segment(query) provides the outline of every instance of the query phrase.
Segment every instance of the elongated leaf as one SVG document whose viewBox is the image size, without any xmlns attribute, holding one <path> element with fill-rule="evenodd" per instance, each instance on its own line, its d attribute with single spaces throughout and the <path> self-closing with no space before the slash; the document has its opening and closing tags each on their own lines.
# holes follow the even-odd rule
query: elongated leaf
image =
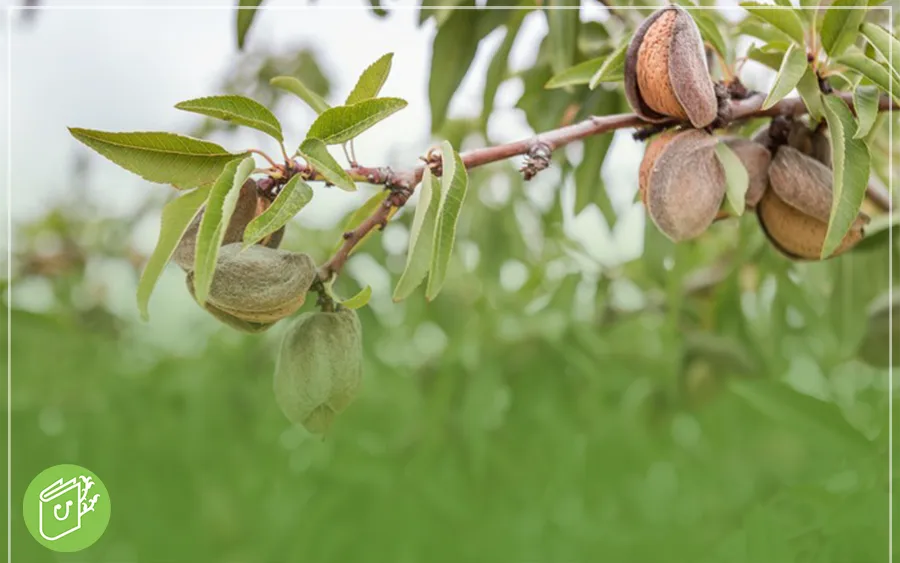
<svg viewBox="0 0 900 563">
<path fill-rule="evenodd" d="M 493 113 L 494 101 L 498 88 L 507 75 L 509 55 L 520 29 L 524 17 L 528 12 L 524 10 L 514 10 L 506 26 L 507 30 L 503 41 L 494 55 L 489 66 L 486 76 L 483 98 L 482 117 L 482 129 L 486 128 L 489 116 Z"/>
<path fill-rule="evenodd" d="M 429 99 L 431 107 L 431 132 L 438 132 L 444 124 L 451 99 L 465 76 L 474 58 L 480 38 L 477 34 L 478 11 L 473 10 L 453 10 L 447 18 L 439 27 L 432 43 L 432 54 L 429 84 Z"/>
<path fill-rule="evenodd" d="M 286 76 L 278 76 L 270 80 L 270 85 L 276 88 L 283 89 L 296 95 L 315 111 L 319 115 L 331 107 L 322 97 L 308 88 L 297 78 Z"/>
<path fill-rule="evenodd" d="M 282 188 L 272 205 L 248 224 L 244 231 L 243 248 L 247 248 L 282 228 L 312 200 L 313 194 L 312 188 L 301 179 L 299 175 L 294 175 Z"/>
<path fill-rule="evenodd" d="M 835 0 L 825 11 L 820 33 L 821 43 L 827 54 L 833 58 L 839 56 L 852 44 L 858 39 L 860 26 L 865 18 L 866 12 L 863 8 L 867 6 L 867 0 Z"/>
<path fill-rule="evenodd" d="M 900 85 L 892 79 L 890 72 L 883 66 L 859 52 L 848 52 L 835 61 L 842 64 L 858 72 L 884 91 L 889 94 L 893 92 L 894 99 L 900 101 Z"/>
<path fill-rule="evenodd" d="M 763 49 L 755 47 L 751 47 L 747 53 L 747 57 L 752 60 L 756 61 L 776 71 L 779 69 L 784 59 L 785 51 L 781 51 L 773 49 Z"/>
<path fill-rule="evenodd" d="M 857 126 L 853 116 L 846 104 L 838 97 L 831 95 L 824 97 L 825 115 L 829 130 L 832 153 L 833 181 L 833 201 L 828 229 L 822 251 L 822 258 L 830 256 L 837 248 L 855 220 L 864 199 L 868 182 L 870 156 L 866 145 L 863 140 L 854 138 Z"/>
<path fill-rule="evenodd" d="M 719 24 L 710 16 L 705 12 L 701 10 L 691 10 L 690 14 L 697 25 L 700 31 L 702 39 L 710 45 L 723 59 L 727 59 L 729 52 L 724 38 L 718 28 Z"/>
<path fill-rule="evenodd" d="M 373 98 L 377 96 L 385 82 L 389 74 L 392 63 L 393 53 L 387 53 L 381 57 L 364 70 L 353 89 L 345 101 L 345 105 L 349 105 Z"/>
<path fill-rule="evenodd" d="M 873 47 L 887 62 L 895 80 L 900 81 L 900 41 L 885 29 L 877 25 L 867 22 L 862 24 L 861 29 L 862 33 Z"/>
<path fill-rule="evenodd" d="M 601 174 L 602 166 L 613 139 L 613 133 L 588 137 L 583 142 L 583 157 L 575 171 L 575 199 L 574 214 L 578 214 L 590 203 L 595 203 L 600 210 L 610 229 L 615 224 L 616 216 L 607 192 L 607 188 Z"/>
<path fill-rule="evenodd" d="M 367 285 L 360 292 L 349 298 L 340 302 L 341 305 L 349 309 L 358 309 L 368 304 L 372 294 L 372 290 L 371 286 Z"/>
<path fill-rule="evenodd" d="M 868 135 L 874 124 L 878 115 L 878 102 L 880 95 L 878 89 L 858 86 L 853 90 L 853 100 L 858 119 L 858 126 L 853 139 L 863 139 Z"/>
<path fill-rule="evenodd" d="M 767 22 L 790 37 L 793 41 L 802 46 L 805 45 L 804 27 L 802 22 L 796 11 L 779 8 L 768 5 L 755 2 L 741 2 L 740 5 L 753 15 Z"/>
<path fill-rule="evenodd" d="M 113 162 L 151 182 L 171 184 L 181 190 L 211 183 L 218 177 L 227 163 L 246 154 L 233 154 L 215 143 L 165 132 L 108 132 L 70 127 L 69 131 L 77 139 Z"/>
<path fill-rule="evenodd" d="M 274 115 L 266 107 L 252 99 L 238 95 L 225 95 L 200 98 L 177 103 L 175 108 L 233 122 L 240 125 L 244 125 L 266 133 L 280 142 L 284 142 L 281 124 Z"/>
<path fill-rule="evenodd" d="M 549 29 L 548 33 L 551 49 L 551 66 L 555 72 L 559 73 L 573 65 L 578 36 L 579 18 L 579 0 L 547 0 L 547 8 L 545 12 Z"/>
<path fill-rule="evenodd" d="M 618 82 L 623 80 L 624 74 L 625 57 L 628 45 L 628 41 L 623 41 L 612 54 L 609 55 L 604 63 L 591 78 L 588 88 L 595 89 L 600 83 L 607 82 Z"/>
<path fill-rule="evenodd" d="M 301 143 L 298 152 L 330 183 L 346 191 L 356 191 L 356 186 L 349 174 L 347 173 L 328 151 L 327 147 L 321 140 L 313 138 L 308 138 Z"/>
<path fill-rule="evenodd" d="M 211 187 L 207 186 L 189 192 L 169 202 L 163 207 L 159 237 L 156 246 L 145 266 L 138 285 L 137 294 L 138 307 L 142 318 L 146 321 L 149 317 L 148 308 L 149 300 L 157 282 L 184 234 L 200 210 L 209 195 Z"/>
<path fill-rule="evenodd" d="M 592 78 L 603 65 L 607 58 L 606 56 L 585 61 L 567 69 L 560 73 L 554 76 L 545 84 L 545 88 L 550 89 L 559 88 L 572 85 L 588 84 Z"/>
<path fill-rule="evenodd" d="M 763 109 L 767 109 L 771 107 L 786 96 L 795 88 L 807 69 L 808 65 L 805 51 L 802 47 L 795 45 L 790 46 L 783 59 L 772 88 L 763 104 Z"/>
<path fill-rule="evenodd" d="M 745 209 L 745 195 L 749 185 L 749 175 L 746 168 L 740 159 L 732 150 L 728 145 L 723 142 L 718 142 L 715 148 L 717 156 L 725 171 L 726 185 L 726 197 L 730 207 L 736 215 L 741 216 Z"/>
<path fill-rule="evenodd" d="M 442 198 L 434 234 L 434 248 L 426 291 L 426 298 L 431 302 L 439 293 L 445 280 L 453 248 L 459 214 L 468 189 L 468 177 L 466 169 L 461 159 L 446 140 L 442 145 Z"/>
<path fill-rule="evenodd" d="M 729 383 L 730 390 L 760 412 L 789 428 L 796 428 L 801 431 L 811 430 L 824 433 L 839 445 L 863 452 L 870 452 L 871 444 L 867 438 L 852 427 L 845 419 L 837 406 L 798 392 L 779 382 L 773 381 L 746 381 L 735 379 Z"/>
<path fill-rule="evenodd" d="M 340 106 L 329 109 L 321 113 L 311 126 L 307 136 L 320 139 L 326 144 L 339 144 L 347 142 L 407 105 L 407 101 L 397 98 L 377 98 L 367 100 L 348 106 Z"/>
<path fill-rule="evenodd" d="M 795 87 L 807 108 L 811 117 L 817 120 L 823 119 L 824 114 L 818 78 L 810 66 L 808 66 Z"/>
<path fill-rule="evenodd" d="M 738 24 L 737 28 L 739 33 L 760 39 L 768 44 L 775 42 L 781 42 L 792 43 L 791 37 L 779 29 L 767 24 L 764 20 L 752 16 L 746 18 Z"/>
<path fill-rule="evenodd" d="M 431 264 L 434 247 L 435 230 L 441 199 L 440 185 L 434 182 L 430 170 L 425 167 L 421 184 L 419 188 L 420 195 L 411 227 L 406 266 L 398 282 L 393 295 L 393 300 L 398 303 L 409 296 L 415 288 L 419 286 L 425 277 Z"/>
<path fill-rule="evenodd" d="M 250 28 L 258 11 L 260 11 L 255 8 L 262 4 L 263 0 L 239 0 L 238 4 L 239 8 L 236 15 L 236 26 L 237 44 L 239 49 L 243 49 L 245 42 L 246 35 Z"/>
<path fill-rule="evenodd" d="M 228 163 L 212 186 L 203 216 L 200 222 L 196 242 L 194 273 L 195 298 L 200 305 L 205 304 L 212 281 L 219 251 L 226 229 L 234 210 L 242 185 L 251 174 L 255 165 L 252 157 L 241 160 L 234 160 Z"/>
</svg>

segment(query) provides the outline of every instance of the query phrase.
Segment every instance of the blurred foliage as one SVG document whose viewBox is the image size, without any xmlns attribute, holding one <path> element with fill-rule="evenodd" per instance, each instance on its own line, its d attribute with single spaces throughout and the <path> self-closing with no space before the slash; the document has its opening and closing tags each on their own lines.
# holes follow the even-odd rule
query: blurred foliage
<svg viewBox="0 0 900 563">
<path fill-rule="evenodd" d="M 123 286 L 135 287 L 142 256 L 131 247 L 130 229 L 158 210 L 162 193 L 155 188 L 135 217 L 115 217 L 64 202 L 33 223 L 16 225 L 9 312 L 12 374 L 12 533 L 15 561 L 112 562 L 140 561 L 491 562 L 649 561 L 736 562 L 882 562 L 888 558 L 888 408 L 895 395 L 888 387 L 888 290 L 900 281 L 887 260 L 899 250 L 886 235 L 833 261 L 792 264 L 766 244 L 752 216 L 717 224 L 700 240 L 676 246 L 648 227 L 637 259 L 605 260 L 564 230 L 564 186 L 574 177 L 576 208 L 599 208 L 611 229 L 632 207 L 614 208 L 597 180 L 607 149 L 587 142 L 580 160 L 567 151 L 553 155 L 558 175 L 526 185 L 510 161 L 472 170 L 453 263 L 440 299 L 427 304 L 419 292 L 401 304 L 390 303 L 391 285 L 403 268 L 406 246 L 390 243 L 404 237 L 413 213 L 406 210 L 354 255 L 335 289 L 345 296 L 371 284 L 371 304 L 361 310 L 366 358 L 363 391 L 325 439 L 316 439 L 286 420 L 274 402 L 271 373 L 283 323 L 264 335 L 242 335 L 160 294 L 153 325 L 139 324 L 136 308 L 124 310 L 107 297 Z M 101 476 L 112 495 L 112 518 L 104 538 L 83 553 L 54 555 L 29 538 L 17 508 L 30 478 L 51 464 L 82 464 Z M 537 131 L 591 114 L 624 111 L 625 101 L 616 88 L 543 90 L 553 71 L 553 41 L 544 39 L 534 65 L 512 77 L 501 64 L 488 70 L 524 83 L 517 106 Z M 225 87 L 271 105 L 270 74 L 301 74 L 323 94 L 328 84 L 309 51 L 277 59 L 244 55 Z M 579 24 L 573 64 L 598 55 L 635 15 L 626 9 L 602 22 Z M 325 260 L 340 236 L 340 225 L 319 231 L 294 221 L 283 245 Z M 435 137 L 487 142 L 486 120 L 445 119 Z M 518 30 L 519 11 L 466 15 Z M 44 306 L 23 309 L 18 295 L 49 287 Z M 146 334 L 172 328 L 190 346 L 163 345 Z M 887 183 L 891 156 L 886 150 L 872 161 L 877 176 Z M 873 132 L 874 146 L 887 145 L 890 118 L 884 117 Z M 461 13 L 432 7 L 421 15 L 451 21 Z M 119 264 L 118 276 L 91 274 L 101 264 Z M 72 197 L 88 185 L 84 169 Z"/>
</svg>

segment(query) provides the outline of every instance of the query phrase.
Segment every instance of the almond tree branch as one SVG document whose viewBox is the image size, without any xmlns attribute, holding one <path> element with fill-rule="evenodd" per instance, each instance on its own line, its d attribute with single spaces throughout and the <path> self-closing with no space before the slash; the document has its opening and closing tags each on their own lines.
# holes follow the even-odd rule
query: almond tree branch
<svg viewBox="0 0 900 563">
<path fill-rule="evenodd" d="M 532 138 L 468 151 L 459 155 L 466 167 L 470 169 L 517 156 L 526 155 L 526 163 L 521 170 L 527 179 L 549 165 L 549 156 L 551 152 L 573 142 L 589 137 L 617 130 L 651 125 L 634 114 L 616 114 L 604 116 L 592 116 L 580 122 L 541 133 Z M 346 170 L 354 180 L 384 186 L 393 191 L 386 201 L 355 229 L 344 233 L 344 242 L 338 251 L 320 269 L 320 279 L 328 281 L 340 271 L 355 246 L 376 227 L 383 228 L 390 217 L 392 209 L 402 207 L 412 194 L 421 179 L 425 166 L 429 166 L 439 175 L 439 162 L 431 162 L 398 173 L 386 168 L 355 167 Z M 797 97 L 783 99 L 768 109 L 761 109 L 766 95 L 758 94 L 742 100 L 729 101 L 729 123 L 760 117 L 799 116 L 808 112 L 801 98 Z M 874 203 L 886 211 L 891 209 L 890 194 L 870 186 L 867 193 Z M 879 99 L 879 111 L 889 111 L 900 109 L 897 103 L 887 97 Z M 324 180 L 318 173 L 308 167 L 298 166 L 309 180 Z M 840 97 L 853 109 L 852 93 L 838 93 Z M 668 124 L 673 127 L 679 123 L 673 121 Z"/>
</svg>

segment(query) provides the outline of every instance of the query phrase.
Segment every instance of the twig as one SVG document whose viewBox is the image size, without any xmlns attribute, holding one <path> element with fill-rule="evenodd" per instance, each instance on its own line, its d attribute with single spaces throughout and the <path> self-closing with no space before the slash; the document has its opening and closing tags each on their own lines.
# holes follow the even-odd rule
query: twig
<svg viewBox="0 0 900 563">
<path fill-rule="evenodd" d="M 468 151 L 460 155 L 466 168 L 470 169 L 517 156 L 553 151 L 581 139 L 621 129 L 650 125 L 635 114 L 615 114 L 604 116 L 592 116 L 580 122 L 542 133 L 538 137 Z M 353 230 L 344 234 L 345 242 L 332 258 L 320 268 L 320 279 L 329 280 L 340 271 L 355 246 L 374 228 L 385 226 L 392 208 L 404 205 L 421 179 L 425 166 L 420 166 L 400 172 L 393 172 L 386 168 L 354 167 L 346 170 L 355 181 L 384 185 L 393 189 L 392 195 L 369 217 Z M 783 99 L 768 109 L 761 109 L 765 95 L 754 95 L 742 100 L 729 101 L 730 119 L 727 124 L 757 117 L 798 116 L 808 112 L 801 98 L 797 97 Z M 890 210 L 890 198 L 883 193 L 875 193 L 871 188 L 868 192 L 872 201 L 885 210 Z M 879 99 L 879 111 L 900 109 L 897 103 L 886 97 Z M 853 102 L 851 93 L 839 93 L 840 97 L 852 108 Z M 667 123 L 672 128 L 680 123 L 674 120 Z M 323 179 L 313 172 L 309 179 Z M 527 174 L 531 168 L 526 166 L 523 171 Z M 309 168 L 300 165 L 301 171 Z"/>
</svg>

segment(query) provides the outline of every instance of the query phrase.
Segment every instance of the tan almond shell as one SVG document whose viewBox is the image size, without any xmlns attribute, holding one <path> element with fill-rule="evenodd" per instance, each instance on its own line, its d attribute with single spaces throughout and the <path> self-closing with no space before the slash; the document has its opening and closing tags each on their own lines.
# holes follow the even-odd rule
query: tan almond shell
<svg viewBox="0 0 900 563">
<path fill-rule="evenodd" d="M 648 214 L 657 226 L 667 237 L 676 242 L 697 237 L 705 231 L 715 219 L 725 195 L 725 173 L 714 151 L 717 139 L 704 131 L 691 129 L 679 133 L 663 147 L 650 168 L 646 191 Z"/>
<path fill-rule="evenodd" d="M 639 192 L 641 200 L 646 206 L 647 203 L 647 186 L 652 168 L 659 155 L 662 151 L 675 137 L 678 132 L 671 130 L 662 133 L 652 138 L 646 146 L 645 151 L 639 169 Z"/>
<path fill-rule="evenodd" d="M 745 197 L 746 209 L 754 209 L 768 187 L 769 181 L 768 171 L 772 156 L 766 147 L 759 143 L 748 139 L 737 137 L 723 139 L 725 143 L 737 155 L 748 171 L 749 179 L 749 185 Z"/>
<path fill-rule="evenodd" d="M 626 52 L 625 73 L 625 91 L 627 100 L 634 111 L 648 122 L 659 122 L 666 121 L 673 117 L 691 122 L 694 127 L 705 127 L 713 121 L 717 114 L 717 101 L 703 51 L 703 43 L 698 29 L 692 18 L 681 7 L 669 6 L 652 13 L 637 29 Z"/>
<path fill-rule="evenodd" d="M 829 221 L 832 204 L 832 171 L 820 162 L 790 146 L 780 146 L 776 153 L 769 168 L 769 177 L 770 187 L 782 201 L 801 212 L 825 223 Z"/>
<path fill-rule="evenodd" d="M 820 260 L 822 249 L 827 232 L 828 224 L 803 213 L 781 200 L 773 190 L 769 190 L 764 195 L 757 208 L 757 216 L 762 229 L 775 247 L 788 257 L 797 260 Z M 864 235 L 863 228 L 869 218 L 863 215 L 857 219 L 832 256 L 837 256 L 851 248 L 861 240 Z"/>
</svg>

